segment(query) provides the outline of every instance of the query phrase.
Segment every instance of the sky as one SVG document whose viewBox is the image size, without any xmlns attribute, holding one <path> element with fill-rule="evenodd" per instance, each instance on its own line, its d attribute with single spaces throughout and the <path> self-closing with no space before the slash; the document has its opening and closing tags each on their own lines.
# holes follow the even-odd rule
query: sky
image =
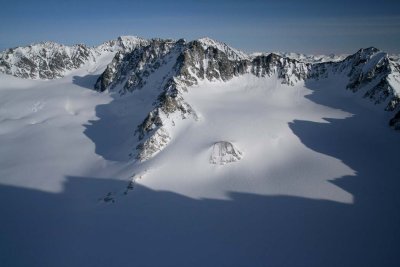
<svg viewBox="0 0 400 267">
<path fill-rule="evenodd" d="M 107 40 L 114 39 L 121 35 L 134 35 L 146 38 L 158 37 L 191 40 L 207 36 L 226 43 L 245 52 L 297 52 L 310 54 L 353 53 L 362 47 L 374 46 L 389 53 L 400 53 L 400 0 L 270 0 L 173 0 L 65 0 L 61 1 L 49 0 L 0 0 L 0 50 L 42 41 L 53 41 L 65 44 L 84 43 L 90 45 L 97 45 Z"/>
</svg>

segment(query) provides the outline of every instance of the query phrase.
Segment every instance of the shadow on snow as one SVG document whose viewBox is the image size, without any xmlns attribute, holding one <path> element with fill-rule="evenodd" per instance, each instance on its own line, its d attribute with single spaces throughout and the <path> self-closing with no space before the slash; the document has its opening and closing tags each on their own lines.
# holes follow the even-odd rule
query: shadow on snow
<svg viewBox="0 0 400 267">
<path fill-rule="evenodd" d="M 394 211 L 395 203 L 377 202 L 383 206 L 372 203 L 377 197 L 363 195 L 357 187 L 363 187 L 362 178 L 341 179 L 347 189 L 350 185 L 358 201 L 352 205 L 326 201 L 284 196 L 264 196 L 241 193 L 229 193 L 232 200 L 193 199 L 170 192 L 156 191 L 137 185 L 129 195 L 118 194 L 116 203 L 105 203 L 97 200 L 112 189 L 119 190 L 126 187 L 126 182 L 107 179 L 68 177 L 62 193 L 50 193 L 8 186 L 0 186 L 0 208 L 2 216 L 0 223 L 0 266 L 237 266 L 397 266 L 400 261 L 399 248 L 399 222 L 398 209 Z M 346 183 L 354 179 L 360 182 Z M 380 196 L 385 199 L 390 197 Z"/>
<path fill-rule="evenodd" d="M 230 192 L 231 201 L 204 199 L 197 200 L 170 192 L 156 191 L 137 185 L 132 193 L 125 195 L 119 194 L 115 203 L 104 203 L 97 200 L 112 190 L 121 192 L 128 184 L 117 180 L 85 177 L 67 177 L 63 192 L 53 193 L 1 185 L 0 190 L 0 266 L 219 266 L 400 266 L 400 193 L 400 166 L 396 158 L 400 149 L 399 134 L 388 129 L 385 116 L 371 110 L 361 112 L 356 105 L 351 105 L 352 97 L 333 100 L 310 82 L 307 87 L 314 91 L 307 98 L 316 103 L 350 112 L 355 116 L 345 119 L 327 119 L 328 123 L 321 123 L 297 120 L 289 124 L 290 128 L 308 148 L 341 160 L 357 172 L 356 176 L 340 177 L 332 182 L 354 195 L 355 203 L 350 205 L 329 201 L 286 196 L 267 196 Z M 98 143 L 107 144 L 106 140 L 114 140 L 105 147 L 96 147 L 98 154 L 106 155 L 115 143 L 125 139 L 125 133 L 114 132 L 121 126 L 106 105 L 101 105 L 95 110 L 99 119 L 93 129 L 87 127 L 85 134 Z M 121 160 L 113 154 L 109 159 Z"/>
<path fill-rule="evenodd" d="M 90 74 L 83 76 L 73 76 L 72 83 L 81 87 L 93 90 L 94 89 L 94 85 L 99 77 L 100 75 L 98 74 L 96 75 Z"/>
</svg>

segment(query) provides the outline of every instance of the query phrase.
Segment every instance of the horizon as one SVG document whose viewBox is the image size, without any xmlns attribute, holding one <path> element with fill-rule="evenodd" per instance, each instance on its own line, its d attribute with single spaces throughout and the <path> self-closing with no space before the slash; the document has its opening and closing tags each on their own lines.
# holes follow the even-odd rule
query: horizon
<svg viewBox="0 0 400 267">
<path fill-rule="evenodd" d="M 356 0 L 349 3 L 343 0 L 321 2 L 314 0 L 297 1 L 289 0 L 279 3 L 272 1 L 252 0 L 245 3 L 237 0 L 167 1 L 156 0 L 140 1 L 117 0 L 112 2 L 112 9 L 107 1 L 87 0 L 83 1 L 73 0 L 63 2 L 47 0 L 34 1 L 18 0 L 11 3 L 4 3 L 2 7 L 3 15 L 0 19 L 0 51 L 10 48 L 48 41 L 69 45 L 83 43 L 89 46 L 94 46 L 124 35 L 146 38 L 165 38 L 193 40 L 206 36 L 225 43 L 246 53 L 263 52 L 292 52 L 306 54 L 351 54 L 362 48 L 375 47 L 390 54 L 400 54 L 400 2 L 393 0 L 384 0 L 377 5 L 371 0 L 364 1 Z"/>
</svg>

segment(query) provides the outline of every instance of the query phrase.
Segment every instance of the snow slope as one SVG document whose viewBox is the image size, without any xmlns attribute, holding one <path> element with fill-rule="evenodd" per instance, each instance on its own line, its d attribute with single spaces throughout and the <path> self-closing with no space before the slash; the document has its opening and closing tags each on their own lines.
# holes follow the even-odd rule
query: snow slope
<svg viewBox="0 0 400 267">
<path fill-rule="evenodd" d="M 323 65 L 312 71 L 306 64 L 275 56 L 261 57 L 236 75 L 218 61 L 229 65 L 239 60 L 227 47 L 205 40 L 199 42 L 203 51 L 194 42 L 188 51 L 182 41 L 154 42 L 155 46 L 119 53 L 139 69 L 125 69 L 124 75 L 109 76 L 116 86 L 100 92 L 92 90 L 115 58 L 113 49 L 69 72 L 62 78 L 51 80 L 28 80 L 0 74 L 0 261 L 1 266 L 332 266 L 398 266 L 400 241 L 399 212 L 400 201 L 397 156 L 400 150 L 399 133 L 387 126 L 392 113 L 384 110 L 389 99 L 375 105 L 363 97 L 385 76 L 388 69 L 380 67 L 386 56 L 374 51 L 368 68 L 358 62 L 358 54 L 339 65 Z M 135 148 L 145 141 L 158 142 L 160 133 L 168 134 L 168 141 L 143 161 L 135 157 Z M 131 80 L 130 75 L 144 79 L 140 86 L 124 86 Z M 209 160 L 217 155 L 228 160 L 222 164 L 214 164 Z M 229 142 L 237 155 L 234 160 L 220 153 L 231 150 Z M 355 90 L 347 90 L 350 81 L 359 81 Z M 196 61 L 201 54 L 209 56 L 203 61 Z M 177 68 L 184 61 L 190 68 Z M 320 74 L 318 78 L 302 79 L 311 75 Z M 397 84 L 396 77 L 388 76 L 393 84 Z M 374 86 L 358 86 L 370 82 Z M 141 128 L 145 138 L 139 139 Z M 308 72 L 303 76 L 297 74 L 301 71 Z M 215 144 L 221 144 L 216 153 Z M 186 50 L 186 58 L 180 56 Z"/>
<path fill-rule="evenodd" d="M 185 121 L 180 125 L 168 129 L 173 138 L 170 144 L 149 162 L 143 165 L 152 170 L 140 183 L 151 188 L 176 192 L 195 198 L 226 198 L 226 192 L 233 191 L 254 193 L 268 195 L 289 195 L 332 200 L 348 203 L 352 203 L 352 195 L 329 183 L 329 180 L 346 175 L 352 175 L 354 171 L 336 159 L 322 156 L 305 148 L 288 127 L 288 123 L 295 120 L 306 120 L 324 123 L 323 117 L 338 118 L 346 118 L 352 114 L 313 104 L 303 97 L 310 92 L 302 85 L 292 86 L 282 85 L 276 77 L 266 78 L 258 78 L 251 75 L 246 75 L 227 82 L 205 82 L 188 89 L 186 99 L 198 114 L 199 120 L 195 122 L 191 120 Z M 209 163 L 213 144 L 219 141 L 233 142 L 243 154 L 243 159 L 238 162 L 222 166 L 216 166 Z M 286 169 L 281 167 L 286 165 L 301 166 L 301 168 Z M 151 166 L 157 166 L 154 170 Z"/>
<path fill-rule="evenodd" d="M 1 137 L 0 141 L 2 149 L 0 160 L 1 164 L 0 175 L 2 183 L 22 186 L 54 192 L 62 192 L 62 183 L 67 173 L 74 175 L 82 175 L 94 166 L 106 164 L 104 160 L 93 152 L 95 144 L 83 134 L 84 126 L 88 121 L 96 119 L 95 106 L 110 102 L 112 98 L 107 95 L 101 95 L 89 89 L 94 82 L 93 78 L 103 71 L 106 65 L 111 59 L 113 55 L 107 55 L 99 60 L 100 64 L 95 66 L 90 62 L 81 69 L 64 78 L 49 81 L 37 80 L 24 80 L 1 74 L 0 103 Z M 77 149 L 68 149 L 73 147 Z"/>
</svg>

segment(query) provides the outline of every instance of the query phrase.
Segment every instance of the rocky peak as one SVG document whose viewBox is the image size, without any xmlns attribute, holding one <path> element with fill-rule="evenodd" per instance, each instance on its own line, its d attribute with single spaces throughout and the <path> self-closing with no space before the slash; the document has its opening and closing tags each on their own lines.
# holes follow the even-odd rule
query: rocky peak
<svg viewBox="0 0 400 267">
<path fill-rule="evenodd" d="M 197 42 L 201 44 L 202 45 L 204 49 L 206 49 L 210 47 L 213 47 L 224 53 L 230 60 L 239 60 L 248 59 L 249 56 L 245 53 L 239 50 L 233 48 L 222 42 L 217 41 L 212 39 L 208 37 L 204 37 L 197 40 Z"/>
<path fill-rule="evenodd" d="M 343 61 L 344 68 L 349 78 L 349 82 L 347 86 L 348 89 L 354 91 L 358 91 L 362 89 L 366 89 L 364 96 L 374 102 L 375 104 L 386 103 L 385 110 L 391 111 L 395 110 L 400 102 L 399 93 L 395 89 L 399 84 L 395 77 L 399 77 L 399 71 L 394 62 L 390 61 L 388 54 L 373 47 L 365 49 L 361 49 L 356 53 L 354 55 L 350 56 Z"/>
<path fill-rule="evenodd" d="M 246 72 L 249 61 L 245 59 L 238 61 L 238 57 L 232 56 L 234 52 L 228 48 L 211 45 L 205 45 L 203 41 L 196 40 L 188 43 L 183 52 L 179 58 L 181 64 L 179 73 L 182 79 L 188 82 L 189 85 L 195 84 L 199 80 L 207 79 L 208 80 L 219 80 L 226 81 L 237 75 L 243 74 Z M 228 49 L 226 51 L 222 48 Z"/>
<path fill-rule="evenodd" d="M 104 52 L 102 51 L 115 52 L 125 52 L 123 53 L 129 52 L 140 46 L 145 46 L 149 44 L 149 40 L 135 36 L 120 36 L 116 39 L 107 41 L 100 45 L 95 48 L 99 53 Z"/>
<path fill-rule="evenodd" d="M 400 92 L 399 88 L 400 84 L 399 75 L 400 77 L 399 69 L 396 62 L 391 60 L 387 53 L 383 52 L 378 49 L 370 46 L 369 48 L 361 49 L 354 54 L 347 57 L 343 60 L 338 62 L 329 62 L 314 64 L 313 63 L 309 78 L 314 79 L 322 79 L 327 78 L 332 75 L 343 75 L 348 77 L 348 82 L 346 88 L 354 92 L 363 91 L 363 97 L 370 100 L 375 104 L 384 104 L 387 111 L 393 111 L 399 106 L 400 100 L 399 96 Z"/>
<path fill-rule="evenodd" d="M 23 78 L 40 79 L 52 79 L 62 77 L 66 71 L 78 68 L 88 61 L 95 58 L 92 49 L 83 44 L 79 44 L 71 46 L 67 46 L 52 42 L 44 42 L 23 47 L 18 47 L 6 50 L 0 53 L 0 72 L 1 72 Z"/>
<path fill-rule="evenodd" d="M 365 62 L 375 54 L 382 51 L 374 47 L 369 47 L 367 48 L 362 48 L 358 50 L 355 54 L 349 56 L 350 58 L 354 58 L 355 59 L 355 63 L 358 64 Z"/>
<path fill-rule="evenodd" d="M 197 119 L 196 113 L 189 104 L 185 101 L 184 94 L 188 87 L 197 83 L 202 80 L 217 81 L 228 81 L 234 77 L 248 73 L 261 77 L 276 75 L 285 84 L 292 85 L 306 78 L 310 67 L 308 64 L 274 54 L 251 58 L 241 52 L 221 43 L 208 38 L 204 38 L 188 42 L 182 39 L 177 41 L 171 40 L 153 39 L 149 41 L 148 45 L 138 47 L 128 53 L 118 52 L 111 63 L 97 81 L 95 87 L 98 91 L 111 90 L 123 94 L 144 88 L 151 80 L 152 86 L 145 90 L 159 90 L 160 94 L 154 103 L 154 108 L 138 127 L 136 132 L 140 142 L 137 159 L 142 160 L 148 159 L 167 145 L 170 139 L 166 125 L 172 125 L 169 117 L 176 112 L 181 119 L 190 118 Z M 162 76 L 162 80 L 157 80 Z"/>
<path fill-rule="evenodd" d="M 135 90 L 140 89 L 147 83 L 147 78 L 163 65 L 167 64 L 174 56 L 179 53 L 184 41 L 180 40 L 176 41 L 172 40 L 153 39 L 146 42 L 145 44 L 138 46 L 130 52 L 126 53 L 122 51 L 118 52 L 112 61 L 103 73 L 98 79 L 95 85 L 95 89 L 100 91 L 111 90 L 115 89 L 119 85 L 123 86 L 118 90 L 122 93 Z"/>
<path fill-rule="evenodd" d="M 86 63 L 90 61 L 96 61 L 97 58 L 105 53 L 127 53 L 138 47 L 148 45 L 148 40 L 134 36 L 121 36 L 116 39 L 108 41 L 96 47 L 89 47 L 83 44 L 77 44 L 72 46 L 68 46 L 52 42 L 44 42 L 23 47 L 19 47 L 8 49 L 0 53 L 0 72 L 22 78 L 37 79 L 51 79 L 63 77 L 68 71 L 79 68 Z"/>
<path fill-rule="evenodd" d="M 100 91 L 117 89 L 121 94 L 144 88 L 146 84 L 150 81 L 160 93 L 154 103 L 154 108 L 137 128 L 138 137 L 141 142 L 138 147 L 139 153 L 137 157 L 141 160 L 147 159 L 167 145 L 170 139 L 166 125 L 172 125 L 169 120 L 170 115 L 177 112 L 183 119 L 190 117 L 197 119 L 196 113 L 185 99 L 184 94 L 188 87 L 197 84 L 200 80 L 219 81 L 227 81 L 236 76 L 247 74 L 252 74 L 258 77 L 266 77 L 275 76 L 284 84 L 291 86 L 308 79 L 323 79 L 333 72 L 349 75 L 349 88 L 353 82 L 358 80 L 363 87 L 363 80 L 368 84 L 382 73 L 382 77 L 386 77 L 387 73 L 384 67 L 386 66 L 385 56 L 375 49 L 364 49 L 340 62 L 308 63 L 274 53 L 249 56 L 241 54 L 234 49 L 224 44 L 208 38 L 202 38 L 191 42 L 156 39 L 149 40 L 148 45 L 138 47 L 128 53 L 118 52 L 112 62 L 98 80 L 95 88 Z M 153 73 L 158 73 L 162 67 L 168 65 L 167 71 L 163 70 L 163 78 L 155 83 Z M 386 84 L 379 84 L 380 88 L 376 89 L 382 96 L 386 94 L 382 88 Z M 365 67 L 368 62 L 372 66 L 369 70 Z M 372 98 L 377 99 L 376 94 Z"/>
</svg>

